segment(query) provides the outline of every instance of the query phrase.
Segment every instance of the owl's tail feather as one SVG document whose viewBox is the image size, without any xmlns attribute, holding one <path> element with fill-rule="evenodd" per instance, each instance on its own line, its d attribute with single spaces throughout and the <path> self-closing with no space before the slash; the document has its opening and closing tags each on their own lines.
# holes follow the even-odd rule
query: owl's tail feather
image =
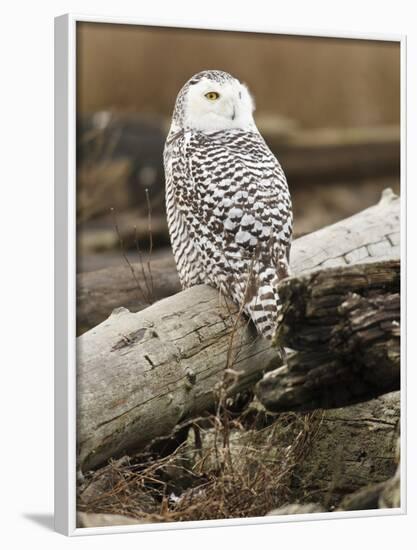
<svg viewBox="0 0 417 550">
<path fill-rule="evenodd" d="M 257 293 L 246 306 L 245 309 L 253 321 L 258 332 L 263 337 L 270 340 L 274 336 L 277 326 L 277 320 L 281 307 L 279 301 L 279 296 L 276 287 L 270 284 L 265 284 L 259 288 Z"/>
</svg>

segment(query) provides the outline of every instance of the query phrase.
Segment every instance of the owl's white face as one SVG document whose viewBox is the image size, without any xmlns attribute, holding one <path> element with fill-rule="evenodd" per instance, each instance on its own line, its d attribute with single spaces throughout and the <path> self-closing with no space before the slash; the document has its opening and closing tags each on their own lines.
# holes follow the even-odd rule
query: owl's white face
<svg viewBox="0 0 417 550">
<path fill-rule="evenodd" d="M 253 119 L 254 103 L 247 88 L 236 79 L 225 82 L 218 82 L 205 78 L 190 86 L 185 99 L 184 110 L 184 122 L 187 127 L 202 131 L 216 131 L 237 128 L 247 130 L 257 130 Z"/>
</svg>

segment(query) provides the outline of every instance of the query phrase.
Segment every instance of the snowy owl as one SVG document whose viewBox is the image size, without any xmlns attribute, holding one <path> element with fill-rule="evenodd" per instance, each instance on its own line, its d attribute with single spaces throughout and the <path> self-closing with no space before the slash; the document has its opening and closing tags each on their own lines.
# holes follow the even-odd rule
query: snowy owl
<svg viewBox="0 0 417 550">
<path fill-rule="evenodd" d="M 259 334 L 269 339 L 274 335 L 280 308 L 277 288 L 279 281 L 289 274 L 289 256 L 292 232 L 292 210 L 290 196 L 284 172 L 257 129 L 253 118 L 254 104 L 247 87 L 228 73 L 216 70 L 207 70 L 194 75 L 180 90 L 176 100 L 170 130 L 165 143 L 164 156 L 167 218 L 172 247 L 181 283 L 184 288 L 204 283 L 219 289 L 225 295 L 230 297 L 253 321 Z"/>
</svg>

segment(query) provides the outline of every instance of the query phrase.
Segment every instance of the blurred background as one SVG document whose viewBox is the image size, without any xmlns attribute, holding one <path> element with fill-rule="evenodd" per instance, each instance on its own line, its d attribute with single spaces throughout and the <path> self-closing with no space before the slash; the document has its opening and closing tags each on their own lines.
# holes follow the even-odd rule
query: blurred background
<svg viewBox="0 0 417 550">
<path fill-rule="evenodd" d="M 229 72 L 247 84 L 253 95 L 257 106 L 255 117 L 258 127 L 286 172 L 293 200 L 295 237 L 315 230 L 361 210 L 377 202 L 383 189 L 390 186 L 399 194 L 400 146 L 400 49 L 398 43 L 377 41 L 319 38 L 90 23 L 77 23 L 77 272 L 88 272 L 124 263 L 121 247 L 127 256 L 136 262 L 139 250 L 149 250 L 149 213 L 152 221 L 153 257 L 158 258 L 170 253 L 165 215 L 162 152 L 176 96 L 180 88 L 193 74 L 205 69 L 219 69 Z"/>
</svg>

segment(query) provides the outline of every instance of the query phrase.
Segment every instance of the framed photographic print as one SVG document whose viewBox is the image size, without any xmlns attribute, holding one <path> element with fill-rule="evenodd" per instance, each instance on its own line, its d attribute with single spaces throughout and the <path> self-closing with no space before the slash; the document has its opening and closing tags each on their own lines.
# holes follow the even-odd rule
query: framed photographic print
<svg viewBox="0 0 417 550">
<path fill-rule="evenodd" d="M 56 107 L 55 192 L 55 300 L 56 530 L 71 535 L 398 514 L 405 512 L 404 409 L 405 396 L 404 331 L 405 116 L 404 111 L 405 37 L 333 35 L 283 29 L 199 28 L 149 21 L 66 15 L 55 19 L 55 103 Z"/>
</svg>

